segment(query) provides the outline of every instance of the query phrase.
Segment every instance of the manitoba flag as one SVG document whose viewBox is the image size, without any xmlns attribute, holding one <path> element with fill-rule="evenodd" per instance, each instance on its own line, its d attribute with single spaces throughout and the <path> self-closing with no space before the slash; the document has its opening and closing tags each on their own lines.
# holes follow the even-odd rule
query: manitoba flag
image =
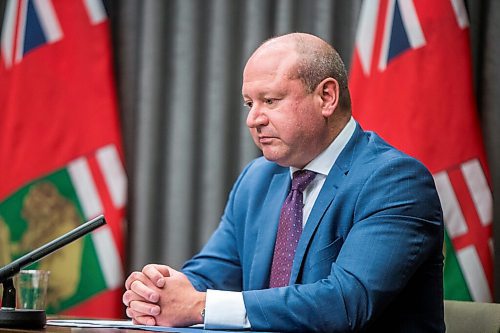
<svg viewBox="0 0 500 333">
<path fill-rule="evenodd" d="M 6 5 L 1 34 L 0 71 L 0 267 L 9 262 L 65 233 L 92 218 L 104 213 L 108 224 L 52 254 L 33 266 L 51 271 L 48 294 L 48 312 L 97 317 L 118 317 L 122 315 L 121 302 L 123 240 L 122 229 L 126 199 L 126 181 L 113 78 L 108 22 L 101 0 L 9 0 Z"/>
<path fill-rule="evenodd" d="M 367 129 L 374 130 L 392 144 L 423 162 L 433 174 L 443 209 L 446 228 L 445 250 L 445 299 L 492 301 L 493 270 L 492 217 L 492 198 L 488 169 L 473 95 L 468 20 L 466 10 L 461 0 L 370 0 L 363 3 L 356 39 L 356 44 L 350 77 L 354 117 Z"/>
</svg>

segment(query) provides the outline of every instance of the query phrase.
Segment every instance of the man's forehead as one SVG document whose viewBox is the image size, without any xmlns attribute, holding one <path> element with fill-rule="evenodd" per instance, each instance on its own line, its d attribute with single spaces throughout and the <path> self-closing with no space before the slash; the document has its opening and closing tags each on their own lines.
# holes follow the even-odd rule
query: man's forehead
<svg viewBox="0 0 500 333">
<path fill-rule="evenodd" d="M 268 41 L 263 44 L 255 50 L 251 57 L 258 57 L 267 56 L 275 54 L 280 54 L 287 53 L 296 52 L 296 44 L 293 40 L 289 39 L 283 39 L 279 38 L 272 40 Z"/>
<path fill-rule="evenodd" d="M 303 85 L 302 81 L 297 77 L 290 75 L 290 71 L 278 70 L 270 71 L 268 72 L 261 71 L 257 73 L 253 72 L 247 75 L 244 75 L 243 79 L 241 92 L 243 97 L 252 97 L 264 96 L 272 92 L 275 94 L 283 94 L 296 86 L 291 82 L 297 81 L 299 85 Z"/>
<path fill-rule="evenodd" d="M 244 79 L 256 75 L 269 75 L 273 76 L 280 75 L 288 75 L 292 69 L 296 66 L 297 62 L 298 56 L 295 52 L 280 48 L 282 49 L 267 49 L 262 52 L 255 53 L 248 61 L 245 67 L 243 75 Z"/>
</svg>

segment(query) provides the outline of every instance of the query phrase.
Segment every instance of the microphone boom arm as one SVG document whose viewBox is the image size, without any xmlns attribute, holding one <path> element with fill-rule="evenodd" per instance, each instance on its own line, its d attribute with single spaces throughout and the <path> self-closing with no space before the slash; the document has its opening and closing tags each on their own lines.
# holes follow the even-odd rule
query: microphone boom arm
<svg viewBox="0 0 500 333">
<path fill-rule="evenodd" d="M 26 254 L 1 268 L 0 269 L 0 284 L 17 274 L 24 267 L 37 261 L 54 252 L 64 246 L 92 231 L 105 224 L 106 222 L 103 215 L 101 215 L 83 224 L 63 235 Z"/>
</svg>

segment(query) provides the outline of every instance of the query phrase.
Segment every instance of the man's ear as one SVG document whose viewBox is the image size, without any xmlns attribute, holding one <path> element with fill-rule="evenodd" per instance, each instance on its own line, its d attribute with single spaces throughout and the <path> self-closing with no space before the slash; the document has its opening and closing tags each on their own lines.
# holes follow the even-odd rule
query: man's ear
<svg viewBox="0 0 500 333">
<path fill-rule="evenodd" d="M 317 92 L 321 98 L 322 108 L 322 113 L 325 118 L 330 117 L 338 106 L 339 96 L 339 86 L 338 81 L 332 78 L 325 78 L 317 87 Z"/>
</svg>

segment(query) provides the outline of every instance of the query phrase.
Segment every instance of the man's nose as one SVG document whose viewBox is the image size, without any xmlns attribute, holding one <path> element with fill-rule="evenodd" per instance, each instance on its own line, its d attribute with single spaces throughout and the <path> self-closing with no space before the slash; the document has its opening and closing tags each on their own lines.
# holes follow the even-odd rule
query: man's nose
<svg viewBox="0 0 500 333">
<path fill-rule="evenodd" d="M 249 114 L 248 112 L 246 123 L 249 128 L 256 128 L 260 126 L 267 125 L 268 121 L 267 115 L 263 111 L 261 106 L 254 104 L 250 109 Z"/>
</svg>

